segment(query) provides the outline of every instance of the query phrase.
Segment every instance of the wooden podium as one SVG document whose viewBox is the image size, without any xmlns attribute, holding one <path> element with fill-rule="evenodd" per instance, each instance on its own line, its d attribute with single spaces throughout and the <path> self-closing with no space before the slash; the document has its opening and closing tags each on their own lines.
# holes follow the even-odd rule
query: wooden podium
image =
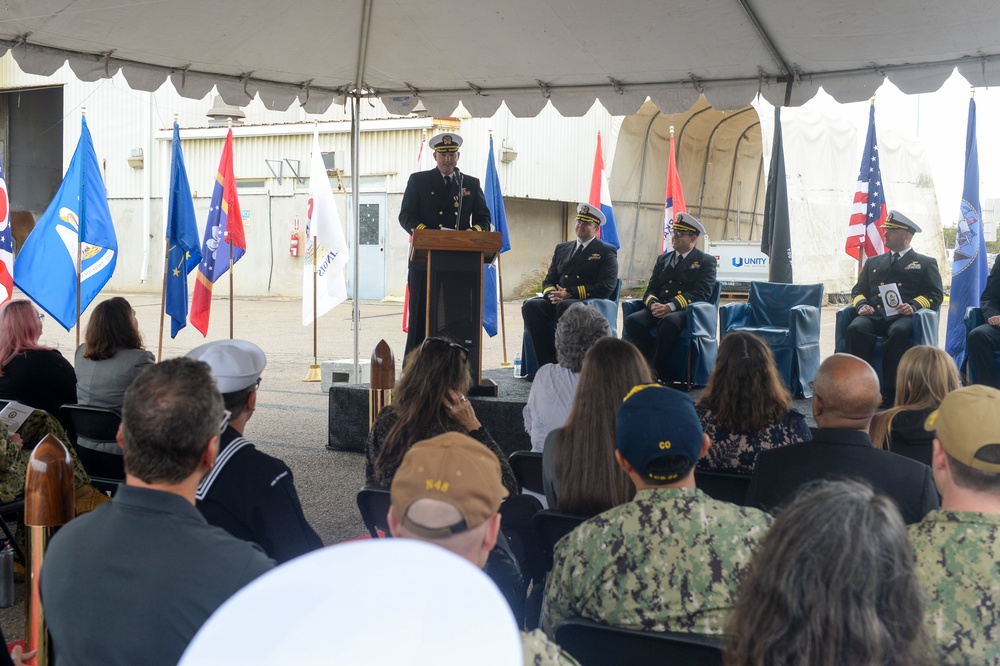
<svg viewBox="0 0 1000 666">
<path fill-rule="evenodd" d="M 473 381 L 472 394 L 477 395 L 497 395 L 497 385 L 491 379 L 483 383 L 482 370 L 483 266 L 492 262 L 500 250 L 502 243 L 501 233 L 423 229 L 413 231 L 410 255 L 411 262 L 427 262 L 427 281 L 425 335 L 429 337 L 446 337 L 468 348 Z"/>
</svg>

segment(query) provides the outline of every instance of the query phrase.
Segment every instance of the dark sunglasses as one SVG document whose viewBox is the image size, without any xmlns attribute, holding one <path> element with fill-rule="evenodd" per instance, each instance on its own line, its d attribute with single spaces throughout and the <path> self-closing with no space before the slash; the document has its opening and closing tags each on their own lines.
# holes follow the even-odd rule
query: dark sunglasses
<svg viewBox="0 0 1000 666">
<path fill-rule="evenodd" d="M 469 351 L 466 347 L 444 338 L 436 337 L 426 337 L 421 344 L 420 349 L 421 353 L 424 348 L 430 343 L 459 350 L 462 354 L 462 361 L 467 363 Z"/>
</svg>

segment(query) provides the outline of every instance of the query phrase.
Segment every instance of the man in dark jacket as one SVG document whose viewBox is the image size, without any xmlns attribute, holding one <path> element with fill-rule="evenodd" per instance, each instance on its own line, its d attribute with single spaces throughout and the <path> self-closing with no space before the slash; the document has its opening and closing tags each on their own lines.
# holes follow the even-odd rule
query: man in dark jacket
<svg viewBox="0 0 1000 666">
<path fill-rule="evenodd" d="M 981 296 L 981 307 L 983 318 L 986 323 L 975 328 L 967 335 L 967 356 L 970 364 L 974 369 L 972 382 L 998 388 L 998 384 L 993 357 L 994 352 L 1000 349 L 1000 273 L 998 269 L 999 262 L 995 261 Z"/>
<path fill-rule="evenodd" d="M 457 167 L 462 139 L 458 134 L 445 132 L 436 135 L 428 141 L 437 165 L 434 169 L 413 173 L 409 178 L 401 204 L 399 218 L 400 225 L 409 233 L 422 229 L 447 229 L 486 232 L 491 231 L 491 215 L 478 179 L 460 172 Z M 427 271 L 425 262 L 410 262 L 408 271 L 409 303 L 408 333 L 405 350 L 406 354 L 418 346 L 425 336 L 426 324 L 426 289 Z"/>
<path fill-rule="evenodd" d="M 940 506 L 930 467 L 891 452 L 874 448 L 868 433 L 871 420 L 880 402 L 878 378 L 873 369 L 859 358 L 846 354 L 836 354 L 827 358 L 819 367 L 813 383 L 813 409 L 817 426 L 812 441 L 779 447 L 761 452 L 757 459 L 745 504 L 771 512 L 807 482 L 831 477 L 855 477 L 868 481 L 876 490 L 895 500 L 905 521 L 910 524 L 920 521 L 928 512 Z"/>
<path fill-rule="evenodd" d="M 525 301 L 522 305 L 522 317 L 525 327 L 530 333 L 539 367 L 557 361 L 554 338 L 554 324 L 571 304 L 590 298 L 609 298 L 616 286 L 618 276 L 617 249 L 596 237 L 598 229 L 607 221 L 599 207 L 580 203 L 576 217 L 576 239 L 556 246 L 548 272 L 542 286 L 542 295 Z"/>
<path fill-rule="evenodd" d="M 681 212 L 676 217 L 671 240 L 673 249 L 659 256 L 655 263 L 643 300 L 645 309 L 629 316 L 624 323 L 625 329 L 630 338 L 650 361 L 660 379 L 666 381 L 679 378 L 668 377 L 670 355 L 686 323 L 686 308 L 693 302 L 706 301 L 711 297 L 716 281 L 717 262 L 713 256 L 698 250 L 695 246 L 698 238 L 705 230 L 699 219 Z M 655 339 L 652 331 L 655 327 Z"/>
</svg>

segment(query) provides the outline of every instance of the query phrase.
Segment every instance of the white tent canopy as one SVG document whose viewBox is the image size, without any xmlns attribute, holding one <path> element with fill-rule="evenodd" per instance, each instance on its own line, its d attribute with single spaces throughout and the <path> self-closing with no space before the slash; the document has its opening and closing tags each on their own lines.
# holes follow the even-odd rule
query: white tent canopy
<svg viewBox="0 0 1000 666">
<path fill-rule="evenodd" d="M 0 23 L 0 47 L 11 50 L 24 72 L 48 76 L 67 60 L 81 80 L 96 80 L 122 70 L 133 89 L 156 90 L 168 76 L 181 95 L 201 99 L 215 86 L 228 104 L 243 104 L 257 94 L 269 108 L 287 108 L 297 97 L 310 112 L 324 112 L 335 99 L 355 95 L 379 95 L 392 112 L 406 113 L 421 101 L 433 115 L 449 115 L 460 101 L 474 115 L 491 115 L 503 100 L 516 115 L 536 115 L 549 99 L 564 116 L 585 114 L 596 97 L 614 115 L 634 114 L 648 95 L 665 114 L 686 111 L 702 92 L 716 109 L 742 108 L 759 92 L 772 104 L 798 105 L 810 99 L 821 86 L 839 102 L 866 100 L 886 77 L 905 92 L 935 91 L 955 68 L 974 86 L 1000 85 L 1000 4 L 993 0 L 947 0 L 937 3 L 915 3 L 911 0 L 804 2 L 797 0 L 695 0 L 679 3 L 650 0 L 509 0 L 503 3 L 474 0 L 382 0 L 274 2 L 270 0 L 9 0 Z"/>
</svg>

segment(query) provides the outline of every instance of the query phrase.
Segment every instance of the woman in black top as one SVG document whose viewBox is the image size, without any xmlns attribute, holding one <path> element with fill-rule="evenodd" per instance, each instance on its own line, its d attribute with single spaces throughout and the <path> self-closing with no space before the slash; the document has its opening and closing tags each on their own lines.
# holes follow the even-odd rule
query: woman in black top
<svg viewBox="0 0 1000 666">
<path fill-rule="evenodd" d="M 59 417 L 59 408 L 64 404 L 76 404 L 76 376 L 72 366 L 57 349 L 40 345 L 38 341 L 41 334 L 43 317 L 27 299 L 11 300 L 0 308 L 0 399 L 16 401 Z"/>
</svg>

